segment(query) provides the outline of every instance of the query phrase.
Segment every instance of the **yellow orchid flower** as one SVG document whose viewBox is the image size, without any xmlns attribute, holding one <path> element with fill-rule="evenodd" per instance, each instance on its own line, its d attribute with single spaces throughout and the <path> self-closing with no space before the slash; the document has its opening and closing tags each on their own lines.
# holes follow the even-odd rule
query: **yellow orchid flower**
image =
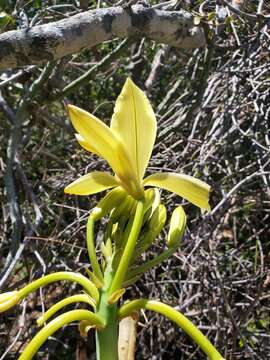
<svg viewBox="0 0 270 360">
<path fill-rule="evenodd" d="M 81 195 L 88 195 L 100 192 L 115 187 L 120 186 L 135 199 L 139 200 L 144 197 L 144 186 L 150 186 L 159 187 L 175 193 L 199 207 L 206 210 L 210 209 L 208 202 L 210 187 L 202 181 L 188 175 L 173 173 L 156 173 L 144 178 L 145 171 L 147 167 L 153 148 L 156 136 L 157 123 L 154 112 L 145 94 L 131 80 L 127 79 L 115 105 L 110 127 L 93 115 L 73 105 L 68 105 L 69 114 L 73 125 L 77 132 L 76 137 L 80 145 L 85 149 L 105 159 L 114 171 L 115 176 L 105 172 L 96 171 L 85 175 L 73 182 L 65 188 L 65 193 Z"/>
</svg>

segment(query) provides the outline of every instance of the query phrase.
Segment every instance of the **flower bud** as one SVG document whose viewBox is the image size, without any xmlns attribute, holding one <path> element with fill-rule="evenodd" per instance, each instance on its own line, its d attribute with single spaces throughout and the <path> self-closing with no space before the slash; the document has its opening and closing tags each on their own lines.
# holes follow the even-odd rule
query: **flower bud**
<svg viewBox="0 0 270 360">
<path fill-rule="evenodd" d="M 120 187 L 116 187 L 107 193 L 98 203 L 91 213 L 91 216 L 95 217 L 94 218 L 94 220 L 98 220 L 106 215 L 114 208 L 118 207 L 123 201 L 127 196 L 127 194 L 124 189 Z"/>
<path fill-rule="evenodd" d="M 167 214 L 166 207 L 162 204 L 160 204 L 154 211 L 152 215 L 148 220 L 146 224 L 147 229 L 143 235 L 141 236 L 134 252 L 133 260 L 134 260 L 145 251 L 150 247 L 153 242 L 157 237 L 160 233 L 165 225 L 166 221 Z"/>
<path fill-rule="evenodd" d="M 151 188 L 146 190 L 145 190 L 144 194 L 145 194 L 144 213 L 145 213 L 150 209 L 152 205 L 155 198 L 155 192 L 153 188 Z"/>
<path fill-rule="evenodd" d="M 108 241 L 106 242 L 106 246 L 104 242 L 101 243 L 100 249 L 103 256 L 107 263 L 111 262 L 110 261 L 112 256 L 112 252 L 111 243 L 112 242 Z"/>
<path fill-rule="evenodd" d="M 142 225 L 144 226 L 147 222 L 147 220 L 148 222 L 152 213 L 152 208 L 150 207 L 144 214 Z"/>
<path fill-rule="evenodd" d="M 161 231 L 165 224 L 167 215 L 166 207 L 162 204 L 161 204 L 157 206 L 149 220 L 149 226 L 150 230 L 155 231 L 153 232 L 158 233 Z"/>
<path fill-rule="evenodd" d="M 110 221 L 113 223 L 117 222 L 119 218 L 123 215 L 127 217 L 129 217 L 131 211 L 135 202 L 135 200 L 130 196 L 125 197 L 127 198 L 122 199 L 122 202 L 118 205 L 120 206 L 115 207 L 110 216 Z"/>
<path fill-rule="evenodd" d="M 160 193 L 158 188 L 153 188 L 154 192 L 154 199 L 152 205 L 152 215 L 153 213 L 158 206 L 160 205 Z"/>
<path fill-rule="evenodd" d="M 119 244 L 121 244 L 123 235 L 123 227 L 119 220 L 119 222 L 115 224 L 113 224 L 111 232 L 109 237 L 107 238 L 110 238 L 113 244 L 115 244 L 116 248 L 118 245 Z"/>
<path fill-rule="evenodd" d="M 20 298 L 18 294 L 18 291 L 11 291 L 13 292 L 9 292 L 0 294 L 0 313 L 5 311 L 19 303 L 21 299 Z"/>
<path fill-rule="evenodd" d="M 158 189 L 156 188 L 152 188 L 145 191 L 146 195 L 146 204 L 144 212 L 143 225 L 148 221 L 153 214 L 155 210 L 158 206 L 160 203 L 160 194 Z M 150 191 L 149 192 L 149 193 L 146 192 Z"/>
<path fill-rule="evenodd" d="M 172 248 L 177 247 L 179 246 L 185 231 L 186 221 L 186 215 L 182 206 L 178 206 L 173 212 L 171 218 L 170 227 L 168 237 L 168 248 Z"/>
</svg>

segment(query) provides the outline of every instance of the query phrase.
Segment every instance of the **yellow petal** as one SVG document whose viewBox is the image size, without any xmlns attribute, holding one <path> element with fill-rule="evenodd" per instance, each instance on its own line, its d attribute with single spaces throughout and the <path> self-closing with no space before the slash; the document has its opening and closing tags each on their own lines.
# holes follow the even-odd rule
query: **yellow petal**
<svg viewBox="0 0 270 360">
<path fill-rule="evenodd" d="M 203 209 L 210 210 L 209 199 L 210 186 L 204 182 L 188 175 L 173 173 L 157 173 L 147 177 L 143 180 L 144 185 L 157 186 L 177 194 L 197 206 Z"/>
<path fill-rule="evenodd" d="M 76 139 L 79 143 L 84 149 L 101 157 L 102 157 L 99 153 L 97 149 L 92 145 L 87 142 L 80 134 L 75 134 Z"/>
<path fill-rule="evenodd" d="M 140 198 L 143 193 L 142 186 L 138 181 L 132 168 L 130 159 L 118 136 L 105 124 L 93 115 L 73 105 L 68 105 L 69 114 L 74 127 L 79 133 L 80 144 L 87 149 L 97 154 L 106 160 L 114 171 L 126 190 L 136 198 Z"/>
<path fill-rule="evenodd" d="M 68 107 L 70 118 L 74 127 L 78 132 L 84 140 L 83 143 L 84 145 L 88 144 L 87 147 L 97 153 L 106 160 L 110 165 L 114 171 L 116 173 L 121 175 L 124 169 L 125 164 L 122 163 L 126 160 L 121 157 L 121 162 L 118 157 L 119 146 L 119 141 L 111 129 L 105 124 L 93 115 L 77 107 L 72 105 L 68 105 Z"/>
<path fill-rule="evenodd" d="M 104 172 L 92 172 L 81 177 L 70 184 L 64 189 L 64 192 L 70 194 L 83 195 L 87 195 L 94 194 L 119 185 L 113 176 L 108 173 Z"/>
<path fill-rule="evenodd" d="M 138 181 L 142 180 L 153 149 L 156 135 L 156 118 L 150 103 L 142 90 L 141 90 L 129 79 L 127 79 L 115 105 L 114 112 L 111 123 L 111 128 L 120 138 L 132 162 L 133 171 L 135 171 Z"/>
</svg>

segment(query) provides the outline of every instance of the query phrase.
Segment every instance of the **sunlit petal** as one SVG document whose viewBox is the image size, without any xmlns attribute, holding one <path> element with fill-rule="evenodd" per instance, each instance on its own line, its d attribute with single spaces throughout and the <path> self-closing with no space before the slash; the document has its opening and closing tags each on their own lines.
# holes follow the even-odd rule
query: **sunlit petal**
<svg viewBox="0 0 270 360">
<path fill-rule="evenodd" d="M 91 145 L 79 134 L 75 134 L 76 139 L 79 143 L 81 146 L 82 147 L 86 150 L 99 156 L 102 157 L 99 153 L 97 149 L 92 145 Z"/>
<path fill-rule="evenodd" d="M 132 162 L 133 171 L 135 171 L 138 181 L 140 181 L 143 177 L 153 149 L 156 135 L 156 119 L 152 108 L 148 100 L 143 91 L 138 88 L 130 79 L 127 79 L 121 92 L 116 102 L 111 124 L 111 128 L 120 138 Z"/>
<path fill-rule="evenodd" d="M 70 194 L 83 195 L 87 195 L 94 194 L 119 185 L 119 184 L 113 176 L 108 173 L 104 172 L 92 172 L 81 177 L 70 184 L 64 189 L 64 192 Z"/>
<path fill-rule="evenodd" d="M 149 186 L 156 186 L 167 190 L 177 194 L 183 198 L 189 201 L 195 205 L 203 209 L 210 210 L 209 199 L 210 186 L 204 182 L 200 180 L 190 176 L 182 174 L 172 173 L 156 173 L 151 175 L 144 179 L 144 185 Z"/>
<path fill-rule="evenodd" d="M 114 171 L 114 172 L 118 174 L 122 174 L 125 170 L 125 166 L 129 166 L 128 162 L 122 155 L 121 162 L 118 157 L 119 146 L 121 149 L 121 144 L 119 144 L 119 141 L 111 129 L 105 124 L 93 115 L 77 107 L 72 105 L 68 105 L 68 107 L 70 118 L 74 127 L 85 141 L 88 143 L 88 148 L 91 148 L 108 162 Z"/>
<path fill-rule="evenodd" d="M 83 139 L 81 143 L 82 146 L 100 156 L 106 160 L 116 174 L 118 179 L 123 183 L 125 189 L 135 197 L 141 197 L 142 191 L 141 185 L 137 180 L 136 175 L 132 168 L 132 163 L 119 137 L 105 124 L 93 115 L 73 105 L 68 105 L 70 117 L 73 125 L 81 137 L 79 140 Z"/>
</svg>

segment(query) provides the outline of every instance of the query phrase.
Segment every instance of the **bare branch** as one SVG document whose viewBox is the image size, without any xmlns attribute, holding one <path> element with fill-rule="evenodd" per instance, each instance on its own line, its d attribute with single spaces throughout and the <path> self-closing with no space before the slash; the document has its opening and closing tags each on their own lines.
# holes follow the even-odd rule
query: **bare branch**
<svg viewBox="0 0 270 360">
<path fill-rule="evenodd" d="M 158 42 L 181 48 L 195 48 L 205 46 L 205 37 L 202 29 L 194 25 L 192 15 L 184 11 L 166 11 L 158 10 L 140 5 L 136 5 L 129 8 L 114 7 L 89 11 L 74 15 L 67 19 L 62 20 L 21 30 L 9 31 L 0 35 L 0 68 L 16 67 L 39 63 L 59 59 L 67 55 L 78 52 L 85 48 L 90 48 L 105 41 L 116 38 L 145 37 Z"/>
</svg>

